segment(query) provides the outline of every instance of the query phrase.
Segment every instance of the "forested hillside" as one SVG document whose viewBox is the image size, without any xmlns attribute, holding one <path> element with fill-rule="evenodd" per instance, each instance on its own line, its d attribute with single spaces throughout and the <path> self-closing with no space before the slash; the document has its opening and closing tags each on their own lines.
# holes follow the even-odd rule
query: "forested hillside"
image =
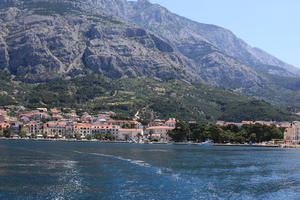
<svg viewBox="0 0 300 200">
<path fill-rule="evenodd" d="M 29 108 L 44 107 L 54 107 L 83 109 L 92 113 L 105 110 L 112 110 L 117 112 L 123 117 L 131 117 L 139 110 L 141 118 L 158 117 L 164 118 L 173 117 L 184 120 L 196 120 L 210 122 L 217 120 L 235 121 L 246 120 L 276 120 L 280 121 L 296 119 L 291 114 L 286 111 L 278 109 L 263 101 L 244 97 L 240 95 L 228 91 L 207 86 L 203 84 L 177 80 L 161 81 L 148 78 L 129 78 L 115 79 L 109 78 L 99 75 L 90 75 L 88 76 L 75 78 L 70 80 L 61 80 L 38 84 L 24 84 L 8 83 L 6 78 L 8 95 L 2 95 L 2 105 L 7 104 L 15 104 L 24 105 Z"/>
</svg>

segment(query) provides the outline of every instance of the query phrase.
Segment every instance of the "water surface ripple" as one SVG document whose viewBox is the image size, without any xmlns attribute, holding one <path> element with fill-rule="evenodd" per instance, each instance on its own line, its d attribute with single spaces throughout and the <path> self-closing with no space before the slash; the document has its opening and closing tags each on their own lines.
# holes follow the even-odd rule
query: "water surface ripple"
<svg viewBox="0 0 300 200">
<path fill-rule="evenodd" d="M 210 147 L 186 145 L 157 145 L 125 144 L 105 144 L 93 142 L 67 142 L 0 140 L 0 200 L 63 200 L 100 199 L 111 200 L 115 199 L 126 200 L 162 200 L 193 199 L 197 200 L 241 199 L 300 199 L 300 151 L 296 149 L 264 148 L 248 147 Z"/>
</svg>

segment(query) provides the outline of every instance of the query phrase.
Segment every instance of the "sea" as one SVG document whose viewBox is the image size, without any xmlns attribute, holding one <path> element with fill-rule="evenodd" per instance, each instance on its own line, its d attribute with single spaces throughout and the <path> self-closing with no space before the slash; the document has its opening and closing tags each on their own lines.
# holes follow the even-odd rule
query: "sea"
<svg viewBox="0 0 300 200">
<path fill-rule="evenodd" d="M 122 200 L 219 200 L 223 199 L 246 200 L 260 199 L 273 200 L 300 200 L 300 149 L 244 147 L 232 147 L 189 145 L 175 145 L 112 143 L 87 142 L 47 141 L 13 140 L 0 140 L 0 200 L 7 200 Z"/>
</svg>

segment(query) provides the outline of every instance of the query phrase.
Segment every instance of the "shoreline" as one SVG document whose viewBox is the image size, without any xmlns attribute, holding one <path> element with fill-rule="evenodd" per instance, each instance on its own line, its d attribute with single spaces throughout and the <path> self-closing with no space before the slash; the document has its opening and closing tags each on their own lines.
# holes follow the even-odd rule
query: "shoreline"
<svg viewBox="0 0 300 200">
<path fill-rule="evenodd" d="M 219 147 L 217 146 L 232 147 L 256 147 L 277 148 L 300 148 L 300 145 L 292 144 L 229 144 L 215 143 L 210 145 L 206 145 L 201 143 L 181 142 L 175 143 L 177 142 L 145 142 L 137 143 L 139 142 L 121 141 L 115 141 L 95 140 L 89 140 L 83 139 L 85 140 L 67 139 L 50 139 L 38 138 L 34 139 L 26 138 L 9 138 L 1 137 L 0 140 L 6 140 L 35 141 L 39 141 L 68 142 L 92 142 L 103 143 L 110 144 L 108 143 L 114 144 L 112 143 L 119 144 L 143 144 L 164 145 L 178 145 L 206 146 L 214 146 Z"/>
<path fill-rule="evenodd" d="M 249 147 L 258 147 L 275 148 L 300 148 L 300 145 L 294 144 L 251 144 L 253 145 L 247 144 L 223 144 L 215 143 L 217 144 L 213 144 L 213 146 L 232 146 Z"/>
</svg>

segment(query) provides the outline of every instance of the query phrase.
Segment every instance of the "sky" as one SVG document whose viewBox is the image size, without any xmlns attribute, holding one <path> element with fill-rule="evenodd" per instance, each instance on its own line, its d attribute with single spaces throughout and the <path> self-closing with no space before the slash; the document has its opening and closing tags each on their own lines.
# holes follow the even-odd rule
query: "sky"
<svg viewBox="0 0 300 200">
<path fill-rule="evenodd" d="M 217 25 L 228 29 L 252 46 L 257 47 L 264 50 L 282 60 L 288 63 L 300 68 L 300 0 L 150 0 L 150 2 L 160 4 L 175 13 L 198 22 Z"/>
</svg>

